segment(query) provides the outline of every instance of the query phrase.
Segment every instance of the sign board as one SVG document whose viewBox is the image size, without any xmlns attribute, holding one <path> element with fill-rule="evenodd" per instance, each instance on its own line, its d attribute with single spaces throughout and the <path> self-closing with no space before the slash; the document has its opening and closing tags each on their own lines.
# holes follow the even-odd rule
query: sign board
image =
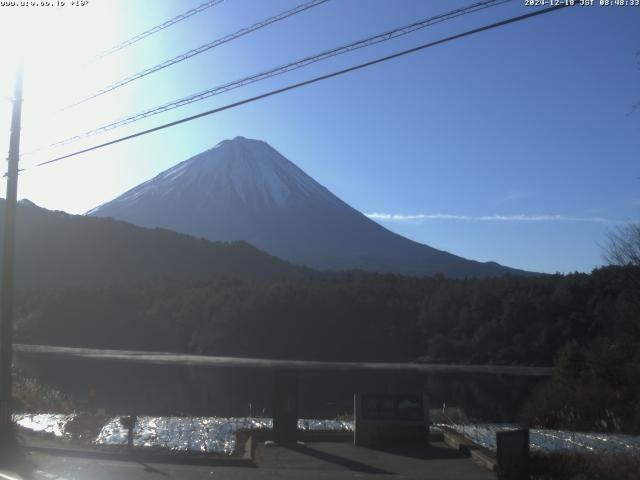
<svg viewBox="0 0 640 480">
<path fill-rule="evenodd" d="M 361 397 L 362 419 L 369 420 L 383 419 L 401 421 L 424 421 L 425 417 L 422 396 L 414 395 L 367 394 L 363 394 Z"/>
<path fill-rule="evenodd" d="M 428 442 L 428 427 L 429 423 L 428 408 L 428 402 L 425 396 L 420 394 L 384 394 L 362 393 L 354 395 L 354 415 L 355 419 L 354 444 L 372 446 L 403 442 Z"/>
</svg>

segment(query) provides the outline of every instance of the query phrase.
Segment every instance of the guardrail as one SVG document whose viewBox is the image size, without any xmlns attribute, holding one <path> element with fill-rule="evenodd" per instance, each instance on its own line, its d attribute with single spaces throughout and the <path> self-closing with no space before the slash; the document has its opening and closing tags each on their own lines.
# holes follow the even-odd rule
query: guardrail
<svg viewBox="0 0 640 480">
<path fill-rule="evenodd" d="M 395 372 L 470 374 L 482 374 L 545 377 L 552 376 L 553 367 L 448 364 L 428 363 L 348 362 L 339 362 L 253 358 L 198 355 L 162 352 L 98 349 L 41 345 L 14 344 L 13 348 L 15 352 L 38 355 L 51 355 L 69 358 L 102 360 L 106 361 L 160 365 L 165 364 L 189 366 L 247 368 L 262 368 L 276 370 L 301 370 Z"/>
</svg>

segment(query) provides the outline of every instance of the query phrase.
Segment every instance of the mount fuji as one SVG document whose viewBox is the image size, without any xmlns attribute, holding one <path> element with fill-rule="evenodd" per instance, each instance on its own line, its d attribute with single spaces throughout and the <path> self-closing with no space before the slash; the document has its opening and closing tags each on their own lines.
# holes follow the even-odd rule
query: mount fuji
<svg viewBox="0 0 640 480">
<path fill-rule="evenodd" d="M 389 231 L 345 203 L 265 142 L 238 137 L 225 141 L 165 171 L 114 199 L 88 212 L 90 216 L 111 217 L 145 227 L 160 227 L 202 238 L 225 241 L 244 240 L 271 254 L 295 263 L 319 269 L 345 270 L 349 269 L 417 275 L 431 275 L 442 273 L 449 277 L 480 277 L 529 273 L 502 266 L 494 262 L 484 263 L 466 259 L 413 241 Z"/>
</svg>

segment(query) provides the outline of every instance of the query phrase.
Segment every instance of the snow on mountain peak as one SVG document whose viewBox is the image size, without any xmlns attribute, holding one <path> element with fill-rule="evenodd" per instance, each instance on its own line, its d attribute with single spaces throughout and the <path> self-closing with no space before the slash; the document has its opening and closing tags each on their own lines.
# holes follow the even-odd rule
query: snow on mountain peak
<svg viewBox="0 0 640 480">
<path fill-rule="evenodd" d="M 233 193 L 245 203 L 271 203 L 279 206 L 283 206 L 301 196 L 308 197 L 319 197 L 324 201 L 337 202 L 337 198 L 277 151 L 266 142 L 238 136 L 234 138 L 221 141 L 215 146 L 188 159 L 161 173 L 154 178 L 123 194 L 116 201 L 126 204 L 148 194 L 162 197 L 186 191 L 197 191 L 214 200 L 222 192 Z"/>
</svg>

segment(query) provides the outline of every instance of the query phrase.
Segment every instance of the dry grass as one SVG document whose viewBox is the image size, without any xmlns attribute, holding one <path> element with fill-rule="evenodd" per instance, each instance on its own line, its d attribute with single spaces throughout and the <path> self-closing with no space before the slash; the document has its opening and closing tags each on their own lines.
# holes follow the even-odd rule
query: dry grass
<svg viewBox="0 0 640 480">
<path fill-rule="evenodd" d="M 40 384 L 36 379 L 16 376 L 13 383 L 14 410 L 17 412 L 28 412 L 32 413 L 39 412 L 71 413 L 73 411 L 73 407 L 71 399 L 59 391 L 47 386 Z"/>
</svg>

